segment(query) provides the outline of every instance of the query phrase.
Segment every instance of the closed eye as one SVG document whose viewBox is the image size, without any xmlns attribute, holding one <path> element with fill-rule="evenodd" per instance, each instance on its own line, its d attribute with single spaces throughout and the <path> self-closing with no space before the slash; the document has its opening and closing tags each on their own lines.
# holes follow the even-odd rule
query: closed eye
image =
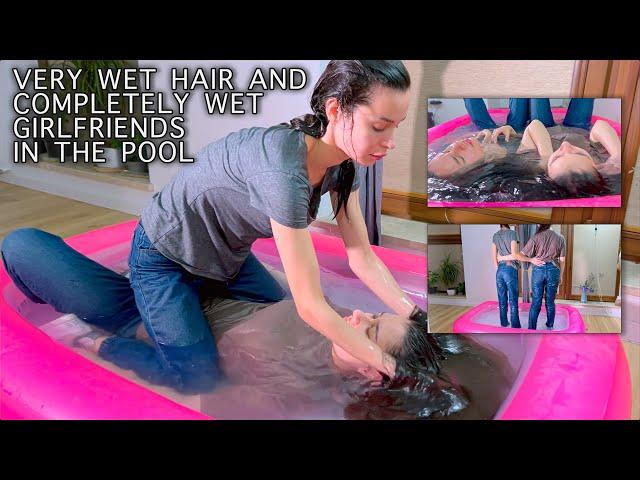
<svg viewBox="0 0 640 480">
<path fill-rule="evenodd" d="M 368 328 L 367 333 L 368 338 L 376 343 L 377 343 L 378 337 L 378 332 L 379 328 L 378 327 L 378 323 L 375 324 Z"/>
<path fill-rule="evenodd" d="M 379 326 L 379 322 L 376 321 L 375 324 L 371 325 L 368 329 L 367 332 L 367 336 L 373 341 L 377 343 L 378 334 Z M 376 320 L 380 317 L 380 313 L 372 315 L 372 319 Z"/>
<path fill-rule="evenodd" d="M 452 158 L 461 166 L 465 165 L 466 163 L 464 157 L 463 157 L 456 155 L 452 155 Z"/>
</svg>

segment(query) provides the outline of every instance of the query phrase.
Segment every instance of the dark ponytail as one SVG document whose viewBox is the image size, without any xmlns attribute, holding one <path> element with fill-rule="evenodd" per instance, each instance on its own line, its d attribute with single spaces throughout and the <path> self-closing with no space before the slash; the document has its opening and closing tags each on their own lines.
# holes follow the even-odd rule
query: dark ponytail
<svg viewBox="0 0 640 480">
<path fill-rule="evenodd" d="M 356 106 L 368 104 L 374 87 L 381 86 L 403 91 L 407 90 L 410 86 L 410 78 L 408 72 L 402 62 L 398 60 L 331 60 L 315 85 L 310 104 L 313 113 L 292 119 L 289 126 L 316 138 L 324 136 L 329 122 L 326 113 L 326 101 L 331 98 L 335 98 L 343 112 L 348 115 L 352 114 Z M 347 203 L 355 179 L 356 171 L 353 159 L 347 159 L 340 164 L 336 191 L 338 198 L 334 218 Z"/>
</svg>

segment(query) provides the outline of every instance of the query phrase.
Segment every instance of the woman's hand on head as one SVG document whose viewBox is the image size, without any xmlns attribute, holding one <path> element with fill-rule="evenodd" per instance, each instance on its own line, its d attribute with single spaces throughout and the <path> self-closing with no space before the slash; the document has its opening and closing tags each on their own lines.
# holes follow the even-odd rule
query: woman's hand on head
<svg viewBox="0 0 640 480">
<path fill-rule="evenodd" d="M 605 163 L 595 164 L 595 167 L 601 175 L 605 175 L 609 176 L 621 174 L 621 162 L 619 157 L 610 157 Z"/>
<path fill-rule="evenodd" d="M 385 371 L 381 372 L 388 376 L 392 380 L 396 375 L 396 368 L 397 366 L 395 358 L 391 355 L 385 352 L 382 352 L 383 357 L 382 361 Z"/>
<path fill-rule="evenodd" d="M 589 136 L 589 141 L 596 143 L 602 143 L 602 139 L 604 135 L 610 131 L 613 131 L 613 128 L 606 122 L 600 119 L 595 122 L 590 131 Z"/>
<path fill-rule="evenodd" d="M 479 141 L 480 141 L 482 137 L 482 143 L 485 144 L 490 142 L 492 135 L 492 134 L 491 130 L 487 129 L 483 129 L 482 131 L 478 132 L 475 136 L 475 138 Z"/>
<path fill-rule="evenodd" d="M 515 130 L 509 125 L 505 125 L 494 130 L 491 136 L 490 141 L 492 143 L 497 143 L 501 134 L 504 136 L 506 141 L 508 142 L 511 136 L 516 134 Z"/>
</svg>

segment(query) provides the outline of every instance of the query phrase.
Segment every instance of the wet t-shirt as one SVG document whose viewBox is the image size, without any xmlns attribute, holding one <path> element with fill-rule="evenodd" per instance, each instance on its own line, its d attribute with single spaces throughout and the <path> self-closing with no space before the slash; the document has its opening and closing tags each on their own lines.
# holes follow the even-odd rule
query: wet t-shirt
<svg viewBox="0 0 640 480">
<path fill-rule="evenodd" d="M 504 256 L 512 254 L 511 247 L 511 242 L 515 241 L 519 244 L 519 239 L 518 235 L 516 231 L 511 229 L 502 229 L 494 233 L 492 241 L 496 246 L 498 254 Z M 511 265 L 516 268 L 520 268 L 520 263 L 514 260 L 512 261 L 504 261 L 498 263 L 506 263 L 507 265 Z"/>
<path fill-rule="evenodd" d="M 306 163 L 307 149 L 304 133 L 280 124 L 267 128 L 257 127 L 242 129 L 210 144 L 197 153 L 194 163 L 184 165 L 177 174 L 160 192 L 155 194 L 143 211 L 141 221 L 146 233 L 158 251 L 194 274 L 220 281 L 232 279 L 238 273 L 255 239 L 272 237 L 271 219 L 285 226 L 297 229 L 305 228 L 316 219 L 322 194 L 337 189 L 340 165 L 329 168 L 321 185 L 314 189 L 309 180 Z M 351 190 L 357 190 L 359 183 L 357 174 Z"/>
<path fill-rule="evenodd" d="M 550 229 L 536 234 L 532 237 L 520 252 L 530 258 L 537 257 L 547 263 L 552 262 L 560 269 L 559 257 L 566 257 L 566 243 L 563 236 Z"/>
</svg>

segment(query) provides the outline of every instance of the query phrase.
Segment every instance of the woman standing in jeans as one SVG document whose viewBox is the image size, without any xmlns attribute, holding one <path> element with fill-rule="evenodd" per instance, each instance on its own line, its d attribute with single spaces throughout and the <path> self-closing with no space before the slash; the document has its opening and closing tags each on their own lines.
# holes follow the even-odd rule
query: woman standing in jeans
<svg viewBox="0 0 640 480">
<path fill-rule="evenodd" d="M 536 234 L 532 237 L 520 253 L 510 255 L 506 257 L 497 256 L 499 260 L 512 259 L 534 262 L 531 280 L 533 295 L 532 303 L 529 313 L 529 329 L 536 329 L 538 316 L 540 312 L 543 295 L 545 299 L 545 304 L 547 316 L 546 328 L 552 330 L 555 318 L 555 299 L 558 287 L 562 282 L 566 252 L 566 243 L 564 237 L 550 229 L 550 224 L 539 224 Z"/>
<path fill-rule="evenodd" d="M 494 264 L 497 268 L 496 275 L 496 285 L 499 305 L 500 319 L 500 323 L 502 327 L 508 327 L 509 323 L 507 319 L 507 306 L 509 303 L 510 309 L 510 324 L 512 328 L 521 328 L 518 309 L 518 278 L 519 262 L 516 260 L 506 260 L 498 261 L 498 255 L 510 255 L 518 252 L 519 237 L 516 231 L 512 230 L 508 224 L 500 224 L 500 230 L 493 235 L 492 246 L 492 259 Z"/>
</svg>

